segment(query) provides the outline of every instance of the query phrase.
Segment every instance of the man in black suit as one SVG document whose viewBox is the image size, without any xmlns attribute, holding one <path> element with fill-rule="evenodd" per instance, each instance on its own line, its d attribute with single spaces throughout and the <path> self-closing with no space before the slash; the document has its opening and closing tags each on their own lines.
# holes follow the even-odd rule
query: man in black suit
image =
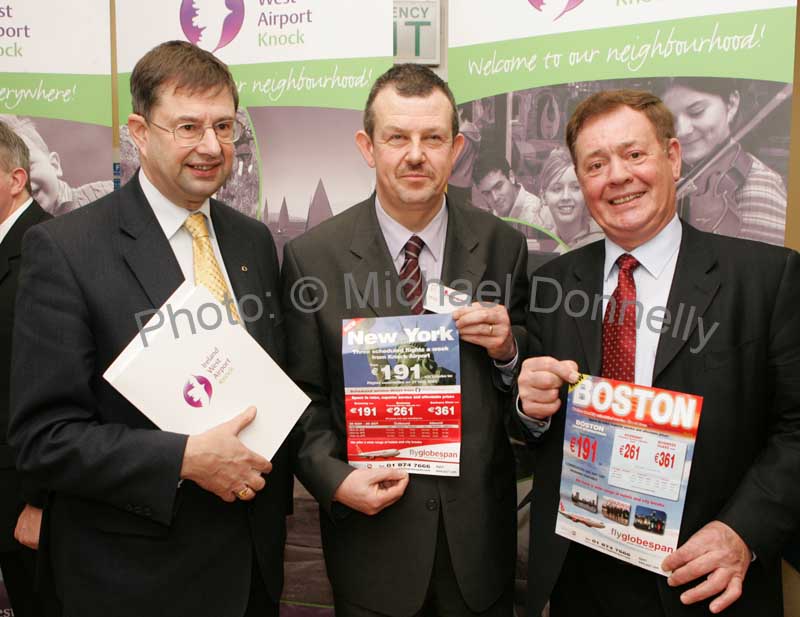
<svg viewBox="0 0 800 617">
<path fill-rule="evenodd" d="M 513 458 L 504 425 L 511 375 L 505 387 L 498 366 L 514 359 L 516 350 L 510 328 L 523 319 L 526 290 L 526 247 L 523 236 L 489 214 L 444 198 L 449 172 L 463 144 L 452 94 L 444 83 L 426 67 L 399 64 L 375 81 L 367 102 L 363 128 L 355 138 L 365 160 L 376 172 L 376 194 L 287 244 L 283 265 L 287 333 L 290 338 L 288 372 L 313 400 L 297 427 L 297 476 L 320 503 L 323 547 L 338 616 L 371 615 L 511 615 L 516 526 Z M 402 296 L 400 273 L 408 257 L 405 248 L 421 240 L 423 245 L 417 257 L 426 282 L 436 279 L 466 289 L 477 301 L 482 285 L 505 305 L 470 305 L 454 313 L 461 340 L 462 435 L 459 477 L 413 476 L 391 469 L 355 469 L 347 463 L 341 330 L 343 318 L 407 315 L 422 309 L 416 301 Z"/>
<path fill-rule="evenodd" d="M 623 90 L 597 93 L 578 106 L 567 127 L 567 141 L 588 208 L 607 238 L 572 252 L 542 267 L 536 274 L 528 318 L 529 346 L 519 379 L 519 393 L 525 414 L 542 423 L 537 443 L 531 533 L 528 614 L 538 616 L 550 596 L 552 616 L 593 615 L 687 616 L 721 612 L 734 616 L 782 616 L 780 552 L 800 516 L 800 380 L 800 321 L 795 314 L 800 303 L 800 255 L 787 249 L 700 232 L 676 218 L 675 183 L 680 174 L 681 150 L 668 109 L 650 93 Z M 629 353 L 634 383 L 698 395 L 704 398 L 677 550 L 662 562 L 668 577 L 650 573 L 555 535 L 563 449 L 565 384 L 576 381 L 578 371 L 595 375 L 614 373 Z M 631 266 L 640 321 L 627 353 L 614 346 L 612 328 L 605 329 L 602 314 L 560 301 L 558 295 L 601 300 L 607 305 L 616 287 L 630 289 L 625 270 Z"/>
<path fill-rule="evenodd" d="M 18 449 L 17 466 L 49 491 L 49 560 L 66 617 L 166 615 L 225 616 L 277 615 L 281 589 L 285 516 L 290 500 L 290 477 L 283 449 L 270 462 L 246 448 L 236 436 L 256 415 L 253 407 L 206 433 L 190 436 L 161 431 L 101 378 L 104 371 L 137 333 L 136 315 L 160 307 L 184 279 L 213 287 L 206 274 L 213 268 L 217 283 L 238 299 L 250 293 L 264 300 L 264 319 L 247 323 L 248 332 L 279 362 L 283 359 L 283 338 L 276 326 L 281 314 L 275 301 L 278 269 L 275 247 L 265 226 L 210 198 L 230 174 L 235 140 L 242 130 L 236 124 L 237 89 L 226 66 L 211 54 L 189 44 L 175 41 L 159 45 L 139 60 L 131 76 L 133 111 L 127 122 L 140 154 L 141 170 L 128 185 L 86 207 L 35 228 L 25 236 L 15 327 L 10 442 Z"/>
<path fill-rule="evenodd" d="M 6 440 L 9 412 L 9 377 L 11 365 L 11 342 L 22 239 L 23 234 L 32 226 L 50 218 L 31 197 L 29 151 L 24 142 L 4 123 L 0 122 L 0 496 L 0 563 L 7 592 L 16 616 L 21 617 L 41 615 L 51 598 L 51 589 L 34 590 L 36 559 L 45 495 L 21 480 L 15 469 L 13 452 Z"/>
</svg>

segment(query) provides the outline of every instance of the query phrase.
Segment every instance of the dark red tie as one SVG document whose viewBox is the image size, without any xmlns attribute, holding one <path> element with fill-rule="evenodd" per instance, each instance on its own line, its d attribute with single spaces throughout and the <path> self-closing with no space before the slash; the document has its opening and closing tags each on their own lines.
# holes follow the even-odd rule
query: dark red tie
<svg viewBox="0 0 800 617">
<path fill-rule="evenodd" d="M 407 242 L 404 247 L 404 254 L 405 260 L 401 269 L 400 274 L 401 284 L 411 312 L 418 315 L 423 313 L 423 285 L 421 271 L 419 265 L 419 256 L 424 245 L 424 241 L 414 234 Z"/>
<path fill-rule="evenodd" d="M 640 264 L 631 254 L 623 254 L 616 260 L 619 269 L 617 287 L 607 305 L 603 323 L 602 340 L 602 377 L 631 382 L 635 381 L 636 323 L 636 290 L 633 272 Z"/>
</svg>

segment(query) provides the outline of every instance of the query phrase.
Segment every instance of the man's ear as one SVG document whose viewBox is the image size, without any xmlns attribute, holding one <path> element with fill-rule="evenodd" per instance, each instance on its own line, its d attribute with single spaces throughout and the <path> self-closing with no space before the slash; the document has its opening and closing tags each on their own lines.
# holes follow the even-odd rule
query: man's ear
<svg viewBox="0 0 800 617">
<path fill-rule="evenodd" d="M 373 153 L 373 142 L 369 135 L 363 130 L 359 130 L 356 134 L 355 138 L 356 144 L 362 156 L 369 167 L 374 168 L 375 166 L 375 159 Z"/>
<path fill-rule="evenodd" d="M 26 171 L 20 167 L 12 169 L 11 173 L 12 183 L 10 192 L 13 197 L 15 197 L 24 191 L 26 191 L 26 187 L 29 177 Z"/>
<path fill-rule="evenodd" d="M 145 153 L 149 136 L 149 128 L 145 119 L 143 116 L 136 114 L 130 114 L 128 117 L 128 123 L 129 135 L 134 142 L 140 154 L 140 156 Z"/>
<path fill-rule="evenodd" d="M 680 178 L 681 170 L 681 160 L 682 156 L 680 143 L 677 138 L 671 138 L 668 142 L 666 152 L 668 158 L 672 169 L 673 180 L 677 182 Z"/>
<path fill-rule="evenodd" d="M 464 147 L 465 143 L 465 139 L 463 133 L 458 133 L 453 140 L 453 161 L 456 161 L 460 155 Z"/>
</svg>

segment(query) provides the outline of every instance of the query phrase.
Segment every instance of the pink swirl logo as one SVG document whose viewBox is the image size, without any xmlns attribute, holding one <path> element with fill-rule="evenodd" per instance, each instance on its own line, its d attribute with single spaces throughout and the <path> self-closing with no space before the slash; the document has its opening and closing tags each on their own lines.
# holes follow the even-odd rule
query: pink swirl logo
<svg viewBox="0 0 800 617">
<path fill-rule="evenodd" d="M 567 13 L 575 9 L 582 4 L 583 4 L 584 0 L 568 0 L 563 10 L 555 17 L 553 21 L 557 20 Z M 542 8 L 545 4 L 545 0 L 528 0 L 529 4 L 535 9 L 541 12 Z"/>
<path fill-rule="evenodd" d="M 213 391 L 210 381 L 205 376 L 192 375 L 183 387 L 183 396 L 186 403 L 195 408 L 207 407 L 210 403 Z"/>
<path fill-rule="evenodd" d="M 189 42 L 205 49 L 209 49 L 213 53 L 229 44 L 239 33 L 243 25 L 245 13 L 244 0 L 224 0 L 224 9 L 220 6 L 224 15 L 221 21 L 221 27 L 216 24 L 220 31 L 219 40 L 211 50 L 212 43 L 207 40 L 204 34 L 214 23 L 219 21 L 220 16 L 212 15 L 213 11 L 206 9 L 206 15 L 201 15 L 195 0 L 182 0 L 180 8 L 180 21 L 183 32 Z"/>
</svg>

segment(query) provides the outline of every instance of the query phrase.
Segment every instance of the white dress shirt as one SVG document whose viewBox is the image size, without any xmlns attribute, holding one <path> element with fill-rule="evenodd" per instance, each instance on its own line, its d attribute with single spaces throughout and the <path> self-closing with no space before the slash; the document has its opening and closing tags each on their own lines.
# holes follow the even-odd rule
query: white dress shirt
<svg viewBox="0 0 800 617">
<path fill-rule="evenodd" d="M 376 194 L 375 203 L 375 208 L 379 226 L 385 240 L 398 275 L 405 260 L 404 247 L 408 240 L 414 235 L 422 239 L 424 244 L 419 257 L 419 266 L 426 283 L 441 280 L 443 253 L 445 244 L 448 220 L 448 212 L 445 197 L 442 198 L 442 206 L 439 211 L 423 230 L 415 233 L 406 228 L 384 211 Z"/>
<path fill-rule="evenodd" d="M 139 175 L 140 185 L 154 213 L 159 224 L 168 240 L 186 280 L 191 284 L 195 284 L 193 246 L 193 239 L 191 234 L 183 225 L 187 218 L 194 212 L 176 205 L 164 196 L 149 180 L 142 169 Z M 197 212 L 201 212 L 205 215 L 211 243 L 215 255 L 232 298 L 237 301 L 219 247 L 210 213 L 210 200 L 206 199 Z"/>
<path fill-rule="evenodd" d="M 4 221 L 0 225 L 0 244 L 4 240 L 7 235 L 16 222 L 22 215 L 32 202 L 32 198 L 30 198 L 18 208 Z"/>
<path fill-rule="evenodd" d="M 677 215 L 652 239 L 629 252 L 641 264 L 632 272 L 636 288 L 637 318 L 635 364 L 635 384 L 652 387 L 653 372 L 660 335 L 660 325 L 663 320 L 674 275 L 682 234 L 682 227 Z M 608 302 L 617 286 L 619 269 L 615 262 L 626 251 L 606 237 L 605 244 L 604 281 L 603 288 L 603 316 Z"/>
</svg>

